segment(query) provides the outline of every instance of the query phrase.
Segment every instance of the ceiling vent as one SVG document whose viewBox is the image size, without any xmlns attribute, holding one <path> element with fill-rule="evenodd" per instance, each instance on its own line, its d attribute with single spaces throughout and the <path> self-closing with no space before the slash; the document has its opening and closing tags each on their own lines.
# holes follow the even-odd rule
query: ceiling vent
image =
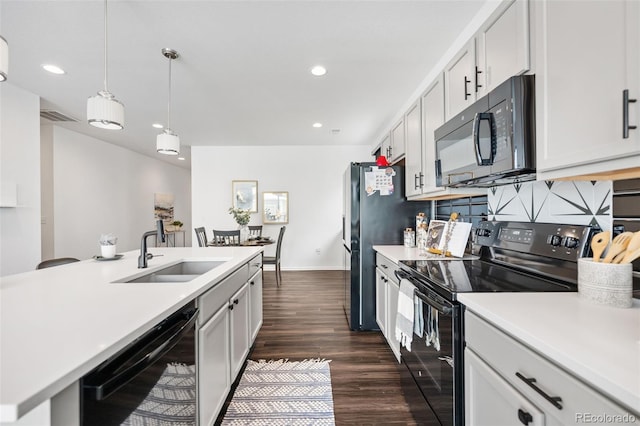
<svg viewBox="0 0 640 426">
<path fill-rule="evenodd" d="M 40 117 L 54 122 L 78 122 L 78 120 L 62 113 L 58 111 L 52 110 L 40 110 Z"/>
</svg>

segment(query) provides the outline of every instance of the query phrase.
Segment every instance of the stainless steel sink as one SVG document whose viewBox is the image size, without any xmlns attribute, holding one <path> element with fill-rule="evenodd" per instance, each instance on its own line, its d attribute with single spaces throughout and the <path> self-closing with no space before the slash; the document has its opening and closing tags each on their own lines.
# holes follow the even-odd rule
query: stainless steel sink
<svg viewBox="0 0 640 426">
<path fill-rule="evenodd" d="M 133 278 L 129 277 L 116 281 L 118 283 L 146 283 L 187 282 L 194 279 L 216 267 L 225 263 L 227 261 L 185 261 L 139 276 Z"/>
</svg>

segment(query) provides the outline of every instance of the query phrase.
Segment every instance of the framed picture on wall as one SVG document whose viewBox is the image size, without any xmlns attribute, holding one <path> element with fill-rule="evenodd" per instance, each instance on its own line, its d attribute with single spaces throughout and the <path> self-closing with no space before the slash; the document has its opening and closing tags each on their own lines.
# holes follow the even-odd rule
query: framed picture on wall
<svg viewBox="0 0 640 426">
<path fill-rule="evenodd" d="M 289 215 L 288 206 L 288 192 L 263 192 L 263 224 L 287 224 Z"/>
<path fill-rule="evenodd" d="M 232 183 L 232 204 L 233 208 L 245 210 L 256 213 L 258 212 L 257 189 L 258 181 L 252 180 L 234 180 Z"/>
</svg>

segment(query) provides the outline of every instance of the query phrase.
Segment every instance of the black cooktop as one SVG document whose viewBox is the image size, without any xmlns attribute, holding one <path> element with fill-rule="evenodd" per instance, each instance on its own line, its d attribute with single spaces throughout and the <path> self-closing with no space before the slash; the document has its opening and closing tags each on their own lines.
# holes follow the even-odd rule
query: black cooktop
<svg viewBox="0 0 640 426">
<path fill-rule="evenodd" d="M 422 284 L 430 288 L 450 300 L 456 300 L 456 293 L 483 292 L 572 292 L 577 291 L 577 285 L 564 281 L 556 280 L 519 271 L 500 265 L 479 259 L 477 260 L 400 260 L 401 268 L 419 280 L 412 280 L 418 287 Z"/>
</svg>

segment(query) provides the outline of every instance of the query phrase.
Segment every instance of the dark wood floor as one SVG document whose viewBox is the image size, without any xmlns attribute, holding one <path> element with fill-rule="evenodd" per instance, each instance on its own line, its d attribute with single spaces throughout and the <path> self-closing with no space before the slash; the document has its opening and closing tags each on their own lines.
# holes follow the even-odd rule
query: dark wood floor
<svg viewBox="0 0 640 426">
<path fill-rule="evenodd" d="M 425 424 L 415 420 L 410 408 L 417 405 L 406 403 L 416 397 L 410 388 L 401 386 L 401 373 L 407 370 L 398 364 L 380 332 L 353 332 L 349 330 L 342 304 L 343 298 L 342 272 L 338 271 L 325 271 L 283 272 L 283 284 L 277 289 L 273 272 L 264 271 L 264 321 L 249 358 L 254 360 L 286 358 L 293 361 L 311 358 L 330 359 L 335 419 L 337 425 L 408 425 Z M 419 419 L 421 412 L 414 412 Z"/>
</svg>

